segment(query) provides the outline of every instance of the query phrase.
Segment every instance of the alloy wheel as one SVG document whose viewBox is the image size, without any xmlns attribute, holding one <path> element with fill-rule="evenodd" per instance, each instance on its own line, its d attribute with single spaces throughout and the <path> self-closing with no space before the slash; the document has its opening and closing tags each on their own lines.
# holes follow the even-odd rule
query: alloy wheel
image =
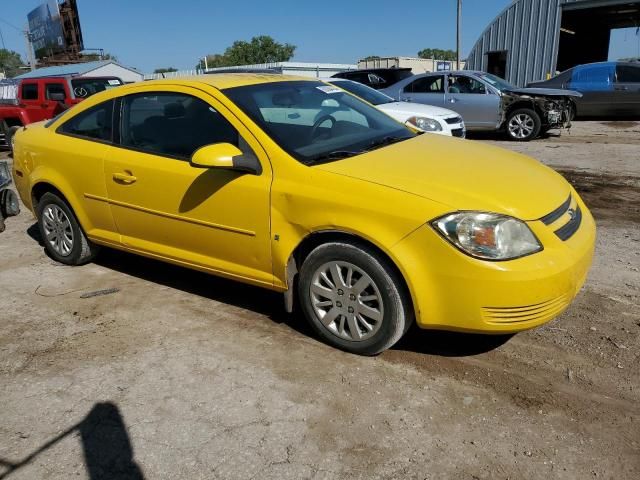
<svg viewBox="0 0 640 480">
<path fill-rule="evenodd" d="M 42 214 L 42 224 L 46 240 L 54 251 L 58 254 L 64 257 L 70 255 L 73 249 L 74 241 L 73 231 L 70 220 L 65 212 L 58 206 L 54 204 L 50 204 L 45 207 Z"/>
<path fill-rule="evenodd" d="M 342 339 L 359 342 L 369 339 L 380 329 L 384 316 L 384 309 L 383 300 L 379 290 L 373 279 L 363 270 L 350 262 L 332 261 L 322 265 L 314 272 L 309 293 L 312 306 L 315 313 L 322 324 L 328 331 Z"/>
<path fill-rule="evenodd" d="M 529 115 L 524 113 L 520 113 L 513 116 L 509 122 L 508 129 L 512 137 L 522 139 L 529 137 L 535 129 L 535 124 L 534 119 Z"/>
</svg>

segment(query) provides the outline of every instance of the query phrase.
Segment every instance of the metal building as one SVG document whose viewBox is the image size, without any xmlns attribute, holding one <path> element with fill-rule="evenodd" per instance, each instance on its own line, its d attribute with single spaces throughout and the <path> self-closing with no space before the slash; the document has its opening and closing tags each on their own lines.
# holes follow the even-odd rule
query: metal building
<svg viewBox="0 0 640 480">
<path fill-rule="evenodd" d="M 640 1 L 620 0 L 516 0 L 503 10 L 485 30 L 472 49 L 467 59 L 466 69 L 481 70 L 496 74 L 519 86 L 524 86 L 529 82 L 548 78 L 556 73 L 580 64 L 607 60 L 611 29 L 640 26 Z"/>
</svg>

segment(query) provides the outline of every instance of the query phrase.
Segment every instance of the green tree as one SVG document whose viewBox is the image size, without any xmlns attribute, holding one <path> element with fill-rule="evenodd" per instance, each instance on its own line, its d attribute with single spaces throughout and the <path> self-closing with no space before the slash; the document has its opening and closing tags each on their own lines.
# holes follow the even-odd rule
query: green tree
<svg viewBox="0 0 640 480">
<path fill-rule="evenodd" d="M 370 56 L 365 57 L 361 60 L 359 60 L 364 62 L 373 60 L 380 59 L 381 57 L 376 55 L 372 55 Z"/>
<path fill-rule="evenodd" d="M 20 56 L 17 52 L 4 49 L 0 49 L 0 72 L 4 72 L 7 78 L 11 78 L 22 73 L 21 69 L 24 65 L 24 64 Z"/>
<path fill-rule="evenodd" d="M 172 67 L 168 67 L 166 68 L 159 68 L 155 69 L 153 73 L 167 73 L 179 71 L 176 68 Z"/>
<path fill-rule="evenodd" d="M 262 35 L 254 37 L 249 42 L 241 40 L 236 41 L 229 47 L 225 50 L 224 54 L 207 55 L 207 65 L 209 68 L 230 66 L 238 66 L 255 64 L 281 62 L 290 60 L 294 54 L 296 46 L 287 43 L 283 44 L 279 43 L 269 36 Z M 204 60 L 200 60 L 197 68 L 204 68 Z"/>
<path fill-rule="evenodd" d="M 431 48 L 427 48 L 418 52 L 418 56 L 421 58 L 451 61 L 455 61 L 457 57 L 456 52 L 452 50 L 435 49 Z"/>
</svg>

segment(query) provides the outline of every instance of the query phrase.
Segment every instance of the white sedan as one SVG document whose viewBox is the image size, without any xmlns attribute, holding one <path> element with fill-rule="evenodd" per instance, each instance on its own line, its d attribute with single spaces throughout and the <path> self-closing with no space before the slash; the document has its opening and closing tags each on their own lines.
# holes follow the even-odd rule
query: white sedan
<svg viewBox="0 0 640 480">
<path fill-rule="evenodd" d="M 395 119 L 412 127 L 426 132 L 463 138 L 467 135 L 463 119 L 460 115 L 453 111 L 438 107 L 423 104 L 408 102 L 399 102 L 388 96 L 370 87 L 347 79 L 331 78 L 328 82 L 365 100 Z"/>
</svg>

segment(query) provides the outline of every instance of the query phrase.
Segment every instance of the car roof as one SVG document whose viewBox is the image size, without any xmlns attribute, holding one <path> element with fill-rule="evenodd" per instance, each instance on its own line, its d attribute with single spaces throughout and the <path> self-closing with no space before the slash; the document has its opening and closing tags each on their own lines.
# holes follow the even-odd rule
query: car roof
<svg viewBox="0 0 640 480">
<path fill-rule="evenodd" d="M 214 75 L 203 75 L 175 78 L 168 78 L 156 80 L 145 81 L 143 85 L 180 85 L 193 86 L 205 84 L 209 85 L 220 90 L 229 88 L 278 82 L 295 81 L 317 81 L 317 78 L 288 75 L 276 73 L 223 73 Z M 137 85 L 141 85 L 141 83 L 137 83 L 128 85 L 133 88 Z"/>
</svg>

